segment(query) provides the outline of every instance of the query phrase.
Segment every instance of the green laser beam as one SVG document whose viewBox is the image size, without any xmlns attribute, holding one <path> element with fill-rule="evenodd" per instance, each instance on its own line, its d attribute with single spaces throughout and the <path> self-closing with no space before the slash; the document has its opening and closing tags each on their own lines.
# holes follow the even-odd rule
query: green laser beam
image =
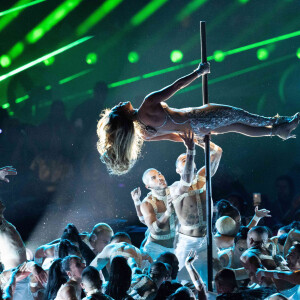
<svg viewBox="0 0 300 300">
<path fill-rule="evenodd" d="M 177 14 L 176 19 L 177 21 L 181 21 L 201 7 L 201 6 L 207 2 L 207 0 L 195 0 L 190 2 Z"/>
<path fill-rule="evenodd" d="M 296 56 L 294 54 L 290 54 L 271 61 L 253 66 L 237 71 L 218 77 L 214 79 L 208 80 L 208 85 L 216 83 L 229 79 L 251 72 L 255 71 L 259 69 L 267 67 L 287 60 L 292 58 Z M 176 93 L 176 95 L 194 90 L 202 87 L 202 83 L 201 83 L 186 88 L 181 90 Z"/>
<path fill-rule="evenodd" d="M 45 1 L 47 0 L 35 0 L 37 1 L 33 1 L 27 4 L 25 4 L 15 7 L 9 9 L 2 12 L 0 12 L 0 17 L 1 17 L 8 14 L 15 12 L 19 10 L 23 10 L 23 9 L 40 3 Z"/>
<path fill-rule="evenodd" d="M 83 71 L 82 71 L 78 73 L 67 77 L 59 81 L 60 86 L 61 85 L 71 81 L 87 74 L 91 72 L 92 71 L 94 70 L 92 69 L 88 69 Z"/>
<path fill-rule="evenodd" d="M 54 10 L 42 21 L 33 29 L 26 35 L 26 41 L 29 43 L 34 43 L 36 42 L 41 38 L 57 24 L 64 18 L 74 9 L 80 4 L 82 0 L 66 0 Z"/>
<path fill-rule="evenodd" d="M 19 73 L 32 67 L 45 60 L 57 55 L 70 49 L 74 47 L 91 39 L 93 37 L 91 36 L 87 36 L 69 44 L 61 48 L 43 56 L 16 69 L 9 72 L 8 73 L 1 76 L 0 77 L 0 82 L 5 80 L 10 77 Z"/>
<path fill-rule="evenodd" d="M 130 23 L 131 25 L 136 26 L 140 25 L 142 23 L 147 19 L 156 11 L 167 2 L 169 1 L 167 0 L 153 0 L 150 2 L 145 6 L 137 13 L 131 18 Z"/>
<path fill-rule="evenodd" d="M 4 16 L 0 19 L 0 31 L 2 30 L 10 24 L 14 19 L 18 17 L 18 15 L 23 11 L 19 10 L 12 13 L 8 14 Z M 20 0 L 12 6 L 12 8 L 19 7 L 17 6 L 23 5 L 31 1 L 32 0 Z"/>
<path fill-rule="evenodd" d="M 85 34 L 99 22 L 121 3 L 124 1 L 122 0 L 107 0 L 98 8 L 86 19 L 77 27 L 76 32 L 77 36 L 81 36 Z"/>
<path fill-rule="evenodd" d="M 22 97 L 16 99 L 15 102 L 17 104 L 22 102 L 28 99 L 29 97 L 29 95 L 26 95 Z"/>
</svg>

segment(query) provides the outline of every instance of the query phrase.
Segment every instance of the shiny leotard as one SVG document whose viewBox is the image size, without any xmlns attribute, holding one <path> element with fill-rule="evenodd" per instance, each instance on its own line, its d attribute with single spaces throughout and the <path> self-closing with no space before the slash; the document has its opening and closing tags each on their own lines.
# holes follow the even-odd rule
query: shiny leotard
<svg viewBox="0 0 300 300">
<path fill-rule="evenodd" d="M 170 108 L 165 103 L 161 103 L 166 116 L 163 124 L 157 127 L 153 127 L 145 124 L 138 115 L 138 121 L 143 130 L 146 132 L 150 139 L 161 134 L 158 133 L 163 132 L 166 134 L 175 131 L 179 133 L 187 130 L 192 129 L 196 137 L 202 139 L 205 134 L 207 134 L 215 129 L 238 123 L 256 127 L 272 126 L 277 119 L 274 117 L 265 117 L 253 114 L 250 113 L 242 109 L 230 106 L 224 105 L 211 104 L 203 107 L 178 109 Z M 173 115 L 177 113 L 180 114 L 181 118 L 186 119 L 182 121 L 175 121 Z M 168 127 L 179 128 L 175 130 L 169 130 Z"/>
</svg>

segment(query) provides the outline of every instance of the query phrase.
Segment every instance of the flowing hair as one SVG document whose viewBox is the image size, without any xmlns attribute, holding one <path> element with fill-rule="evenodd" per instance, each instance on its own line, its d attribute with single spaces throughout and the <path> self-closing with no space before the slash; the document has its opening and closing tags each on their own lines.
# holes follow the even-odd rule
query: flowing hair
<svg viewBox="0 0 300 300">
<path fill-rule="evenodd" d="M 54 260 L 49 270 L 48 282 L 47 283 L 46 291 L 44 296 L 44 300 L 54 300 L 60 287 L 67 282 L 68 277 L 66 273 L 62 268 L 62 260 L 63 259 L 59 258 L 55 260 Z"/>
<path fill-rule="evenodd" d="M 100 154 L 101 161 L 105 163 L 110 174 L 118 175 L 122 175 L 128 172 L 133 166 L 137 160 L 139 158 L 143 141 L 139 124 L 135 121 L 131 120 L 125 112 L 119 109 L 119 104 L 113 108 L 103 110 L 100 116 L 101 118 L 97 125 L 97 134 L 99 139 L 97 143 L 97 149 Z"/>
</svg>

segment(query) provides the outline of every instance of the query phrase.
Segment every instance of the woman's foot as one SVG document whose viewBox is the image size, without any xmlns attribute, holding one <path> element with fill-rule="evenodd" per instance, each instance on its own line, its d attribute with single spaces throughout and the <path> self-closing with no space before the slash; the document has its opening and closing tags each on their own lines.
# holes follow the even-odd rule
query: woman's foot
<svg viewBox="0 0 300 300">
<path fill-rule="evenodd" d="M 296 129 L 299 124 L 300 120 L 300 113 L 298 112 L 292 117 L 291 117 L 289 121 L 283 121 L 282 123 L 282 120 L 278 119 L 279 122 L 274 124 L 272 130 L 272 134 L 278 136 L 284 140 L 291 138 L 295 138 L 297 136 L 290 133 L 295 129 Z"/>
</svg>

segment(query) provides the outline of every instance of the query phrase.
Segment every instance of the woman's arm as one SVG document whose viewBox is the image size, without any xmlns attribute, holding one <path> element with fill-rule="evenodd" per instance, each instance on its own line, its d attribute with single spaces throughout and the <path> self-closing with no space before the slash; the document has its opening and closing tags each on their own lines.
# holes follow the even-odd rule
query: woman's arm
<svg viewBox="0 0 300 300">
<path fill-rule="evenodd" d="M 190 250 L 189 254 L 186 259 L 185 264 L 187 270 L 194 285 L 198 292 L 198 299 L 205 300 L 207 299 L 207 296 L 205 290 L 205 286 L 199 274 L 193 265 L 193 262 L 197 259 L 196 255 L 196 251 L 192 250 Z"/>
<path fill-rule="evenodd" d="M 258 222 L 262 219 L 261 218 L 267 217 L 271 217 L 271 215 L 269 215 L 270 211 L 265 209 L 262 209 L 258 210 L 258 206 L 256 206 L 255 209 L 255 214 L 251 221 L 250 222 L 247 226 L 250 230 L 253 227 L 257 226 Z"/>
<path fill-rule="evenodd" d="M 156 91 L 146 96 L 145 100 L 144 100 L 143 104 L 150 105 L 155 105 L 159 104 L 159 103 L 167 100 L 175 94 L 176 92 L 192 83 L 193 81 L 202 75 L 206 74 L 210 72 L 210 68 L 209 63 L 204 63 L 206 64 L 200 64 L 198 68 L 196 70 L 189 74 L 180 78 L 170 85 L 158 91 Z"/>
</svg>

